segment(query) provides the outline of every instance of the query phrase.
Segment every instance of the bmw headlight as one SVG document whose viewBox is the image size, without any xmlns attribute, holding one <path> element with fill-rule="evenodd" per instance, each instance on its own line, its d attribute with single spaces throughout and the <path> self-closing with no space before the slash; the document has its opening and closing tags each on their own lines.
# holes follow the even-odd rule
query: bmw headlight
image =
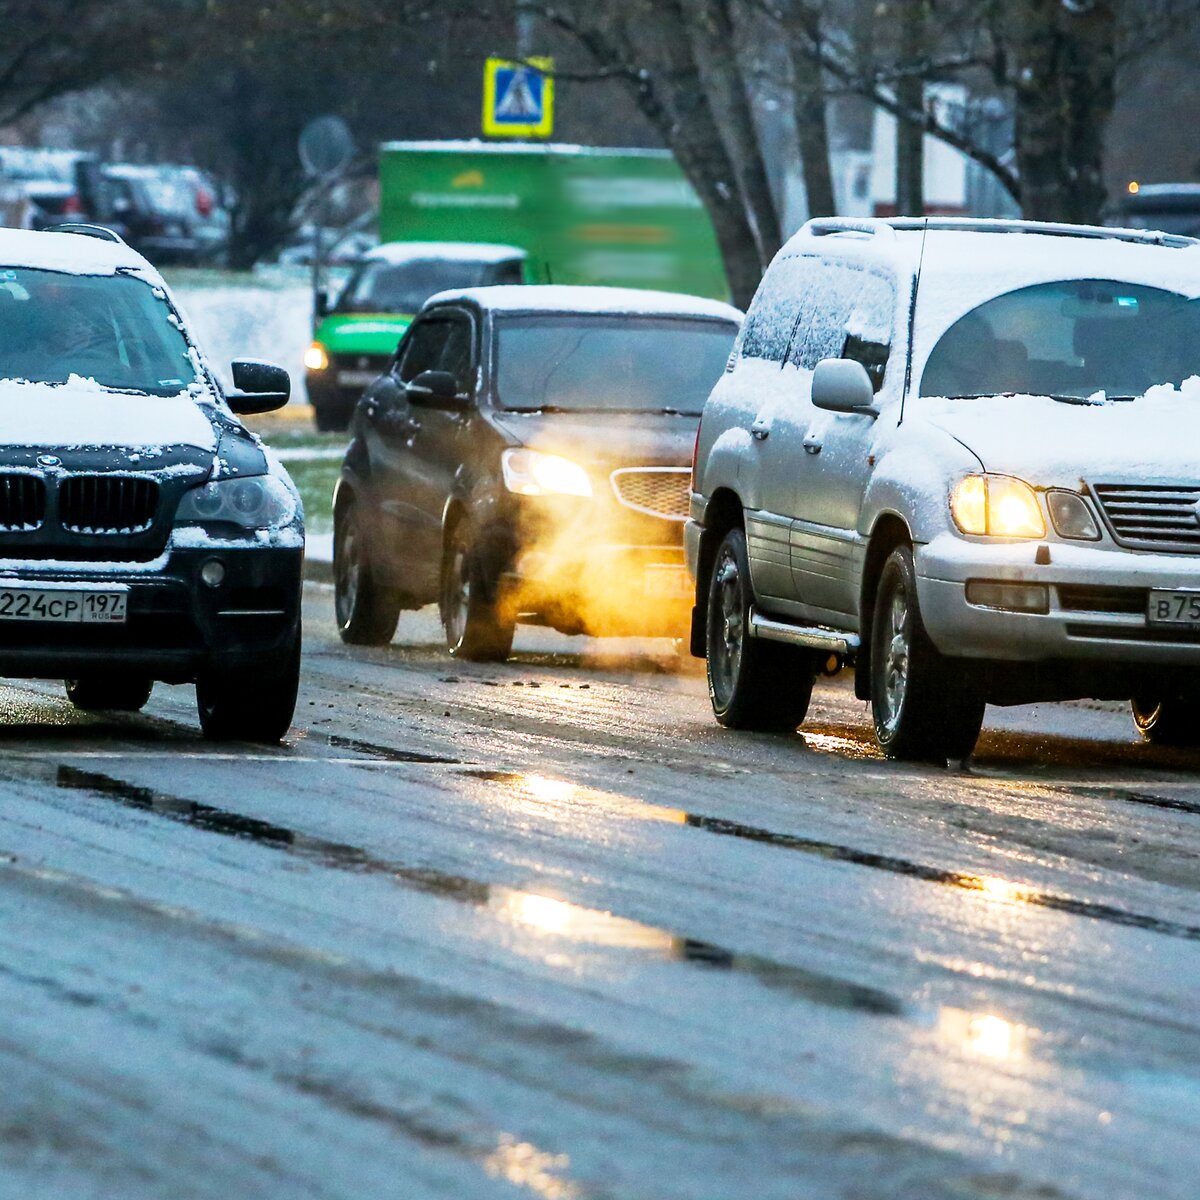
<svg viewBox="0 0 1200 1200">
<path fill-rule="evenodd" d="M 558 455 L 527 449 L 508 449 L 502 454 L 502 467 L 505 486 L 511 492 L 530 496 L 553 495 L 568 495 L 589 497 L 593 494 L 590 480 L 585 470 L 578 464 Z"/>
<path fill-rule="evenodd" d="M 297 514 L 297 505 L 294 497 L 284 483 L 269 474 L 213 482 L 191 489 L 184 494 L 176 513 L 176 523 L 206 524 L 224 523 L 237 525 L 248 530 L 280 528 L 292 522 Z"/>
</svg>

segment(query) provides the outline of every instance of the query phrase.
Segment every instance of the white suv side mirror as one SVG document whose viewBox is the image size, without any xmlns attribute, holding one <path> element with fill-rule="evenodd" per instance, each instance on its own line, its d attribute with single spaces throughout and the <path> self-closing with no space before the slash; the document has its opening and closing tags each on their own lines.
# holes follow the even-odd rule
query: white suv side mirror
<svg viewBox="0 0 1200 1200">
<path fill-rule="evenodd" d="M 859 362 L 847 359 L 825 359 L 817 364 L 813 377 L 811 394 L 812 402 L 815 407 L 836 412 L 857 412 L 866 415 L 876 415 L 874 404 L 874 391 L 866 368 Z"/>
</svg>

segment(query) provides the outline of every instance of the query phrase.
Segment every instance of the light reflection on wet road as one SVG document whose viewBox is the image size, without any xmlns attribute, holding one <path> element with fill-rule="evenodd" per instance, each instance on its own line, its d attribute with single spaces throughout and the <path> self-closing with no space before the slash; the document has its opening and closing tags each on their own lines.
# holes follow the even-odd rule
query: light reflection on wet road
<svg viewBox="0 0 1200 1200">
<path fill-rule="evenodd" d="M 395 647 L 351 653 L 331 639 L 327 590 L 309 588 L 309 655 L 296 733 L 279 750 L 205 746 L 195 734 L 189 693 L 160 686 L 145 715 L 107 719 L 75 715 L 49 684 L 0 688 L 0 1000 L 8 1017 L 0 1045 L 0 1196 L 489 1196 L 694 1198 L 1037 1197 L 1191 1200 L 1200 1135 L 1200 757 L 1138 745 L 1116 707 L 1075 705 L 994 713 L 973 762 L 943 770 L 890 766 L 870 745 L 864 711 L 842 679 L 820 687 L 809 726 L 791 738 L 728 734 L 712 725 L 697 670 L 674 671 L 664 644 L 587 649 L 535 632 L 511 665 L 485 668 L 446 661 L 427 617 L 405 618 Z"/>
</svg>

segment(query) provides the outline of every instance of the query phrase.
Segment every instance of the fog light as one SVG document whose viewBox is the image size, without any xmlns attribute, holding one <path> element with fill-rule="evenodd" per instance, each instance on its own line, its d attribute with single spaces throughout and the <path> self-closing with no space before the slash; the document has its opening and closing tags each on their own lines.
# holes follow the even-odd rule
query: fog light
<svg viewBox="0 0 1200 1200">
<path fill-rule="evenodd" d="M 968 603 L 977 606 L 1010 611 L 1046 614 L 1049 610 L 1049 597 L 1047 585 L 972 580 L 966 583 L 966 598 Z"/>
<path fill-rule="evenodd" d="M 218 559 L 209 559 L 201 567 L 200 574 L 202 581 L 207 585 L 214 588 L 220 586 L 224 580 L 226 573 L 225 565 Z"/>
</svg>

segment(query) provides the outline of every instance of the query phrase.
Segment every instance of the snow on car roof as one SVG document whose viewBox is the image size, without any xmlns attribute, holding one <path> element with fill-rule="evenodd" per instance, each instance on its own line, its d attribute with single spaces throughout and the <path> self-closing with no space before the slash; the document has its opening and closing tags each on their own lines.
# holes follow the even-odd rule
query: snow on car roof
<svg viewBox="0 0 1200 1200">
<path fill-rule="evenodd" d="M 923 219 L 867 219 L 819 219 L 808 223 L 786 244 L 779 257 L 819 256 L 891 273 L 898 283 L 898 318 L 901 325 L 918 266 L 921 278 L 915 309 L 914 372 L 918 372 L 933 345 L 954 322 L 986 301 L 1021 288 L 1070 279 L 1101 279 L 1160 288 L 1192 297 L 1200 296 L 1200 240 L 1145 231 L 1016 221 L 931 218 L 926 229 Z"/>
<path fill-rule="evenodd" d="M 159 283 L 157 274 L 144 258 L 122 242 L 112 242 L 96 237 L 68 233 L 40 232 L 0 228 L 0 266 L 51 270 L 75 274 L 113 275 L 120 268 L 137 270 L 144 277 Z"/>
<path fill-rule="evenodd" d="M 497 263 L 527 257 L 527 251 L 515 246 L 496 243 L 417 241 L 383 243 L 361 256 L 368 261 L 382 261 L 395 264 L 428 259 L 490 263 Z"/>
<path fill-rule="evenodd" d="M 544 285 L 505 285 L 446 291 L 433 296 L 428 303 L 444 303 L 456 300 L 469 300 L 492 312 L 519 313 L 560 313 L 641 316 L 671 316 L 717 318 L 740 323 L 743 317 L 740 310 L 723 302 L 677 293 L 617 287 L 548 284 Z"/>
</svg>

